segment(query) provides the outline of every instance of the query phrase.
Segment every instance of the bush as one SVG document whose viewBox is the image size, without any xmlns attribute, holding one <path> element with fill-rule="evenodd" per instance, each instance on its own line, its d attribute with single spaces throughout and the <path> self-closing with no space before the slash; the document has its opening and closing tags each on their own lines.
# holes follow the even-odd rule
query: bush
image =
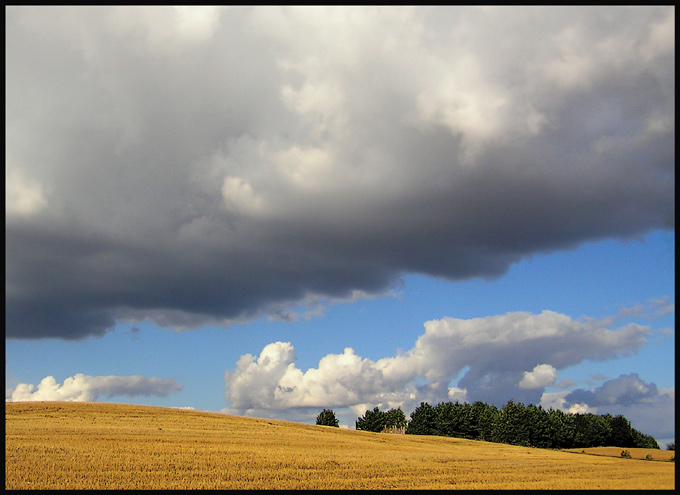
<svg viewBox="0 0 680 495">
<path fill-rule="evenodd" d="M 328 426 L 335 427 L 339 427 L 339 422 L 336 418 L 335 414 L 332 410 L 328 409 L 324 409 L 316 418 L 316 425 Z"/>
<path fill-rule="evenodd" d="M 673 451 L 675 450 L 675 446 L 674 442 L 673 442 L 666 445 L 666 450 Z"/>
<path fill-rule="evenodd" d="M 629 451 L 627 450 L 622 450 L 621 454 L 619 455 L 623 458 L 631 459 L 631 455 Z"/>
</svg>

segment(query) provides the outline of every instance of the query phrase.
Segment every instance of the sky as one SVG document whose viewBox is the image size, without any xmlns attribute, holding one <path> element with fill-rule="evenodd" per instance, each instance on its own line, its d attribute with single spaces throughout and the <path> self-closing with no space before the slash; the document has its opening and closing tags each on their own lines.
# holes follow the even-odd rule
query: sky
<svg viewBox="0 0 680 495">
<path fill-rule="evenodd" d="M 664 447 L 675 439 L 674 219 L 675 7 L 6 7 L 6 401 L 61 400 L 117 402 L 192 409 L 312 423 L 323 408 L 333 408 L 342 426 L 352 428 L 367 409 L 401 407 L 407 417 L 422 402 L 481 401 L 501 407 L 509 400 L 573 412 L 622 415 Z"/>
</svg>

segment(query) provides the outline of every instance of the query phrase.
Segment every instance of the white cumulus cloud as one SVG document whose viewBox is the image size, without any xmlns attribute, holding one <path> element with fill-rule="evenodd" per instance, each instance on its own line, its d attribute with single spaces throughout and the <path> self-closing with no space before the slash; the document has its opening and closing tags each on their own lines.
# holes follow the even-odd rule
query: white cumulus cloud
<svg viewBox="0 0 680 495">
<path fill-rule="evenodd" d="M 267 410 L 285 411 L 296 408 L 325 407 L 363 408 L 367 404 L 413 409 L 420 401 L 477 400 L 502 406 L 509 399 L 529 403 L 538 403 L 545 388 L 557 381 L 557 371 L 586 360 L 605 360 L 634 352 L 644 344 L 650 328 L 632 324 L 615 329 L 607 328 L 610 318 L 575 320 L 566 315 L 545 311 L 539 314 L 518 312 L 467 320 L 447 318 L 425 322 L 425 331 L 410 350 L 374 361 L 357 355 L 351 347 L 338 354 L 329 354 L 320 359 L 317 367 L 304 370 L 295 367 L 296 353 L 291 342 L 274 342 L 264 347 L 258 357 L 248 354 L 241 356 L 234 369 L 225 373 L 227 410 L 258 415 Z M 535 362 L 553 363 L 533 366 Z M 457 383 L 451 383 L 461 374 Z"/>
<path fill-rule="evenodd" d="M 108 397 L 117 396 L 148 396 L 152 395 L 163 397 L 181 390 L 182 386 L 171 379 L 163 379 L 155 377 L 133 376 L 90 376 L 82 374 L 77 374 L 72 377 L 66 378 L 62 385 L 58 383 L 53 376 L 47 376 L 36 386 L 32 384 L 20 383 L 11 391 L 10 400 L 15 402 L 24 401 L 82 401 L 87 402 L 96 401 L 101 394 Z"/>
<path fill-rule="evenodd" d="M 543 388 L 556 382 L 557 378 L 557 370 L 552 366 L 548 364 L 539 364 L 531 372 L 525 371 L 523 377 L 518 386 L 521 388 L 530 389 Z"/>
</svg>

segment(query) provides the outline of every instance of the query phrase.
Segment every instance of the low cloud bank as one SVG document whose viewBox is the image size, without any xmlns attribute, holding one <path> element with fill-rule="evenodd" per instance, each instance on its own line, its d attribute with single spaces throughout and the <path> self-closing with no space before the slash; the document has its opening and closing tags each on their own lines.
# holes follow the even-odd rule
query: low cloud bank
<svg viewBox="0 0 680 495">
<path fill-rule="evenodd" d="M 227 412 L 260 416 L 303 414 L 326 407 L 346 408 L 359 415 L 375 405 L 385 408 L 400 407 L 408 413 L 422 401 L 433 403 L 452 400 L 473 402 L 478 400 L 501 407 L 511 398 L 518 402 L 540 404 L 574 412 L 617 407 L 645 407 L 652 404 L 667 403 L 667 394 L 659 392 L 654 384 L 644 382 L 634 373 L 608 381 L 595 390 L 578 390 L 546 393 L 546 387 L 575 383 L 565 377 L 558 383 L 558 371 L 588 360 L 605 361 L 635 353 L 645 344 L 652 331 L 650 327 L 632 323 L 616 328 L 611 327 L 620 316 L 576 319 L 555 312 L 545 311 L 539 314 L 516 312 L 467 320 L 447 318 L 425 322 L 425 331 L 410 350 L 375 361 L 361 357 L 348 347 L 338 354 L 329 354 L 320 359 L 318 367 L 305 370 L 297 369 L 295 347 L 289 342 L 273 342 L 264 347 L 258 356 L 248 354 L 241 356 L 234 369 L 225 372 Z"/>
<path fill-rule="evenodd" d="M 163 397 L 181 391 L 182 386 L 171 379 L 163 379 L 155 377 L 133 376 L 92 376 L 77 374 L 72 377 L 66 378 L 61 385 L 51 376 L 44 377 L 38 385 L 20 383 L 13 390 L 7 391 L 8 400 L 15 402 L 24 401 L 77 401 L 90 402 L 97 401 L 100 395 L 108 397 L 119 396 L 135 397 L 140 396 L 156 396 Z"/>
</svg>

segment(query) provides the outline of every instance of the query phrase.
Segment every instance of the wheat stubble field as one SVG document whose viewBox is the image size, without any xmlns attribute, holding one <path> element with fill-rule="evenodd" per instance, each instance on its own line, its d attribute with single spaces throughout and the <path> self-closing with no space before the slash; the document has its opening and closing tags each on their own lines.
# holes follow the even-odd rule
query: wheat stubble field
<svg viewBox="0 0 680 495">
<path fill-rule="evenodd" d="M 6 403 L 6 489 L 675 489 L 675 464 L 666 460 L 675 453 L 656 450 L 633 452 L 633 459 L 616 458 L 620 450 L 581 453 L 556 451 L 440 437 L 381 434 L 272 420 L 258 419 L 176 409 L 99 403 L 52 402 Z M 641 460 L 646 453 L 652 453 L 653 460 Z"/>
</svg>

